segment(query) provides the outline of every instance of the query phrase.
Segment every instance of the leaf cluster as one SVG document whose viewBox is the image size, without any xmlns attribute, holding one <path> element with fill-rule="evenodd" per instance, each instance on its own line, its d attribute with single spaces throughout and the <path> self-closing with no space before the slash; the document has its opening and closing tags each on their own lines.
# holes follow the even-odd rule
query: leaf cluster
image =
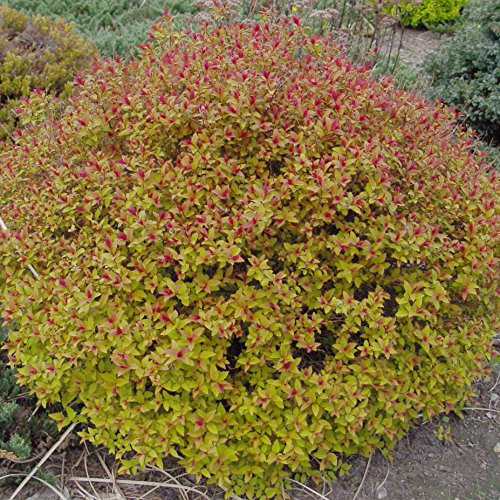
<svg viewBox="0 0 500 500">
<path fill-rule="evenodd" d="M 397 8 L 402 21 L 406 26 L 413 27 L 424 26 L 430 28 L 435 27 L 439 27 L 458 18 L 461 10 L 468 0 L 401 0 Z"/>
<path fill-rule="evenodd" d="M 389 450 L 420 416 L 427 418 L 462 407 L 473 380 L 485 374 L 497 313 L 498 178 L 471 150 L 473 140 L 455 124 L 455 116 L 449 109 L 397 88 L 387 79 L 373 80 L 368 69 L 353 66 L 330 41 L 304 33 L 300 21 L 266 24 L 242 23 L 178 34 L 167 19 L 154 25 L 150 40 L 137 60 L 99 62 L 76 84 L 75 93 L 59 116 L 39 121 L 16 135 L 15 143 L 0 156 L 1 212 L 11 232 L 0 233 L 1 295 L 6 320 L 11 321 L 8 349 L 21 383 L 29 385 L 42 403 L 61 402 L 65 411 L 53 416 L 61 426 L 77 420 L 86 424 L 83 438 L 114 451 L 126 471 L 161 461 L 168 455 L 179 457 L 186 470 L 248 498 L 280 496 L 282 478 L 293 474 L 318 480 L 346 470 L 347 456 Z M 25 267 L 30 262 L 42 277 L 36 281 Z"/>
<path fill-rule="evenodd" d="M 21 397 L 20 388 L 16 383 L 15 376 L 15 369 L 8 366 L 5 354 L 1 352 L 0 357 L 0 460 L 4 458 L 23 460 L 30 456 L 33 445 L 37 446 L 40 440 L 40 434 L 46 431 L 54 433 L 54 426 L 45 413 L 41 411 L 30 420 L 27 416 L 34 411 L 36 404 L 36 398 Z M 0 343 L 5 342 L 8 330 L 0 325 Z"/>
<path fill-rule="evenodd" d="M 75 34 L 72 26 L 59 19 L 55 21 L 41 16 L 30 17 L 5 5 L 0 5 L 0 139 L 7 138 L 18 122 L 17 110 L 23 98 L 27 97 L 32 90 L 38 87 L 52 94 L 57 95 L 67 92 L 76 71 L 89 66 L 91 58 L 97 53 L 92 45 Z"/>
<path fill-rule="evenodd" d="M 7 366 L 6 360 L 4 355 L 0 355 L 0 460 L 3 455 L 11 454 L 17 458 L 23 459 L 30 455 L 31 450 L 27 442 L 16 433 L 11 432 L 14 426 L 15 417 L 19 407 L 13 399 L 19 392 L 19 387 L 15 384 L 14 369 Z M 0 342 L 4 342 L 6 337 L 6 329 L 0 326 Z"/>
</svg>

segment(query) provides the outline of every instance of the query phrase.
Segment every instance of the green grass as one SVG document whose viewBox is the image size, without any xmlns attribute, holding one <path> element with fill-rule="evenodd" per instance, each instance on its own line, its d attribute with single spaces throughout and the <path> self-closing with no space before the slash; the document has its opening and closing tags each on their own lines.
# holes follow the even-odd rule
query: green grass
<svg viewBox="0 0 500 500">
<path fill-rule="evenodd" d="M 145 41 L 151 24 L 160 17 L 166 8 L 180 22 L 185 14 L 192 12 L 191 1 L 187 0 L 35 0 L 6 0 L 5 3 L 14 8 L 25 11 L 30 14 L 39 14 L 52 17 L 62 17 L 69 21 L 74 22 L 78 31 L 92 40 L 105 56 L 121 55 L 126 57 L 135 54 L 137 45 Z"/>
</svg>

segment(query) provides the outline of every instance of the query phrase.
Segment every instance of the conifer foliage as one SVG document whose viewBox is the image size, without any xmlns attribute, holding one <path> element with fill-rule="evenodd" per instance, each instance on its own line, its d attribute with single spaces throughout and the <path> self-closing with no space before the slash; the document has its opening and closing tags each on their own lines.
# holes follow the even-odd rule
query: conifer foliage
<svg viewBox="0 0 500 500">
<path fill-rule="evenodd" d="M 60 17 L 75 24 L 79 33 L 90 39 L 97 46 L 101 53 L 109 57 L 120 55 L 126 57 L 136 53 L 136 47 L 146 40 L 149 28 L 154 21 L 162 17 L 162 13 L 167 5 L 172 13 L 182 18 L 184 14 L 193 10 L 191 1 L 187 0 L 35 0 L 7 0 L 8 5 L 16 9 L 21 10 L 31 15 L 40 14 L 44 16 L 55 18 Z"/>
<path fill-rule="evenodd" d="M 495 285 L 499 277 L 493 247 L 498 242 L 497 179 L 470 150 L 472 140 L 456 126 L 453 112 L 394 87 L 390 80 L 372 81 L 368 68 L 353 67 L 330 42 L 304 34 L 298 19 L 276 25 L 245 23 L 181 34 L 166 19 L 153 27 L 151 40 L 138 60 L 95 63 L 91 73 L 77 82 L 76 93 L 62 115 L 17 133 L 16 144 L 1 156 L 2 214 L 11 231 L 0 234 L 1 298 L 11 327 L 8 348 L 21 382 L 28 385 L 42 402 L 60 401 L 67 410 L 54 416 L 62 426 L 76 420 L 87 424 L 83 437 L 113 450 L 127 471 L 177 455 L 188 471 L 251 498 L 281 495 L 281 478 L 294 474 L 327 478 L 346 468 L 345 456 L 389 449 L 418 418 L 460 408 L 470 393 L 470 383 L 485 373 L 494 329 Z M 24 267 L 32 263 L 42 277 L 36 282 Z"/>
</svg>

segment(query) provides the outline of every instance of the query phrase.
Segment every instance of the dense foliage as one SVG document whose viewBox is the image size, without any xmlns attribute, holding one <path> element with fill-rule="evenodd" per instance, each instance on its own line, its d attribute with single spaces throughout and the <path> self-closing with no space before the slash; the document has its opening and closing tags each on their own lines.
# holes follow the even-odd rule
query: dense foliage
<svg viewBox="0 0 500 500">
<path fill-rule="evenodd" d="M 23 100 L 35 87 L 42 87 L 47 93 L 46 100 L 51 95 L 65 94 L 76 70 L 88 66 L 95 50 L 90 43 L 75 35 L 70 25 L 39 16 L 31 18 L 4 5 L 0 5 L 0 140 L 9 137 L 13 129 L 19 125 L 19 108 Z M 15 381 L 15 370 L 7 366 L 5 353 L 0 353 L 0 458 L 10 457 L 22 460 L 28 457 L 33 445 L 40 443 L 40 433 L 50 427 L 47 416 L 39 414 L 28 420 L 35 407 L 33 398 L 20 397 L 20 390 Z M 39 114 L 33 106 L 30 110 L 32 122 L 36 120 Z M 3 343 L 7 331 L 0 326 L 0 343 Z M 9 147 L 3 144 L 0 148 Z"/>
<path fill-rule="evenodd" d="M 3 353 L 0 353 L 0 459 L 6 456 L 15 457 L 21 459 L 27 458 L 31 451 L 29 443 L 13 431 L 15 424 L 15 415 L 18 410 L 18 406 L 14 400 L 20 391 L 19 387 L 15 384 L 14 369 L 7 366 Z M 0 342 L 5 342 L 6 330 L 0 326 Z"/>
<path fill-rule="evenodd" d="M 136 46 L 146 41 L 148 31 L 153 21 L 161 17 L 164 10 L 167 6 L 173 14 L 183 14 L 192 10 L 191 1 L 185 0 L 36 0 L 6 0 L 9 5 L 32 14 L 36 13 L 53 17 L 62 17 L 67 20 L 74 22 L 79 32 L 92 40 L 102 53 L 108 56 L 123 55 L 128 56 L 136 52 Z"/>
<path fill-rule="evenodd" d="M 422 26 L 438 26 L 444 23 L 455 20 L 459 16 L 461 8 L 466 4 L 468 0 L 402 0 L 398 2 L 398 10 L 405 25 L 413 27 Z"/>
<path fill-rule="evenodd" d="M 60 94 L 68 90 L 68 82 L 72 81 L 76 71 L 89 65 L 91 59 L 96 53 L 92 45 L 75 34 L 72 26 L 60 20 L 53 21 L 41 16 L 31 17 L 0 4 L 0 139 L 7 137 L 15 126 L 17 122 L 16 110 L 22 98 L 28 95 L 32 89 L 39 87 L 53 94 Z"/>
<path fill-rule="evenodd" d="M 500 2 L 493 0 L 477 0 L 472 2 L 464 15 L 463 26 L 452 38 L 441 45 L 440 50 L 433 55 L 428 62 L 426 68 L 433 80 L 433 96 L 442 98 L 445 102 L 458 108 L 467 123 L 482 134 L 484 138 L 500 145 Z"/>
<path fill-rule="evenodd" d="M 21 388 L 16 384 L 15 369 L 8 367 L 5 353 L 0 351 L 0 460 L 4 459 L 23 460 L 29 457 L 33 448 L 39 444 L 43 433 L 49 433 L 53 435 L 55 430 L 53 423 L 48 418 L 45 412 L 39 412 L 35 415 L 36 400 L 32 397 L 21 394 Z M 0 325 L 0 343 L 4 342 L 7 333 L 6 329 Z"/>
<path fill-rule="evenodd" d="M 127 471 L 174 454 L 189 471 L 252 498 L 281 494 L 281 479 L 291 474 L 331 477 L 347 455 L 390 449 L 415 420 L 459 408 L 470 393 L 470 382 L 485 373 L 494 326 L 498 216 L 494 202 L 499 182 L 470 152 L 471 140 L 459 130 L 454 134 L 454 114 L 393 86 L 389 80 L 372 81 L 368 68 L 355 68 L 322 38 L 304 36 L 298 20 L 290 25 L 232 25 L 196 34 L 177 34 L 166 21 L 153 27 L 151 42 L 137 61 L 100 63 L 75 87 L 76 94 L 61 116 L 16 134 L 16 145 L 2 155 L 0 210 L 12 232 L 0 234 L 5 319 L 12 322 L 8 347 L 21 381 L 33 390 L 41 402 L 62 401 L 66 413 L 54 415 L 61 426 L 75 420 L 89 424 L 82 436 L 114 451 Z M 42 276 L 37 282 L 25 268 L 31 262 Z"/>
</svg>

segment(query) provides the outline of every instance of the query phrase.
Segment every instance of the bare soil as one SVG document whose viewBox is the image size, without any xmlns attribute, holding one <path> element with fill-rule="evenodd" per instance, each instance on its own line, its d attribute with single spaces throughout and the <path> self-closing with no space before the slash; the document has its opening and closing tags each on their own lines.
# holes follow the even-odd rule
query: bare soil
<svg viewBox="0 0 500 500">
<path fill-rule="evenodd" d="M 386 36 L 380 40 L 379 45 L 380 50 L 384 53 L 390 53 L 396 55 L 398 48 L 401 42 L 399 57 L 401 63 L 416 67 L 421 67 L 427 55 L 439 49 L 439 45 L 446 35 L 430 31 L 413 29 L 396 30 L 391 49 L 391 42 L 392 36 Z"/>
<path fill-rule="evenodd" d="M 441 422 L 423 424 L 413 430 L 395 447 L 391 462 L 378 453 L 372 460 L 365 481 L 357 499 L 362 500 L 382 499 L 397 500 L 498 500 L 500 496 L 500 425 L 498 407 L 492 402 L 498 403 L 498 393 L 493 392 L 481 398 L 483 404 L 487 403 L 486 409 L 491 406 L 490 411 L 478 410 L 465 411 L 463 420 L 456 417 L 450 418 L 451 441 L 443 441 L 438 438 L 437 432 Z M 367 460 L 357 458 L 349 475 L 334 484 L 329 498 L 337 500 L 352 499 L 366 470 Z"/>
</svg>

